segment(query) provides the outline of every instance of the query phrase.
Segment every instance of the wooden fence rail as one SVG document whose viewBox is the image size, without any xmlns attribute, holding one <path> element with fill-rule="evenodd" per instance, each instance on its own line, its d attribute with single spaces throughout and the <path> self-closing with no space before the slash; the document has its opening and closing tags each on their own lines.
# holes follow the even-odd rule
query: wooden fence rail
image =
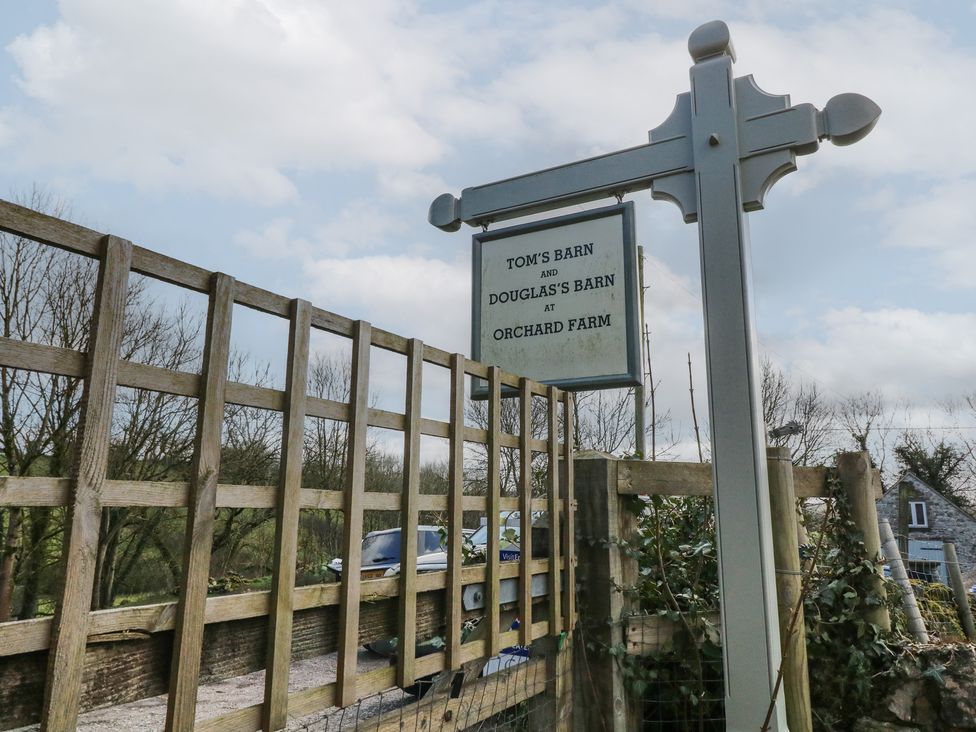
<svg viewBox="0 0 976 732">
<path fill-rule="evenodd" d="M 200 268 L 113 237 L 0 200 L 0 231 L 99 260 L 89 353 L 0 337 L 0 366 L 84 379 L 83 407 L 76 464 L 71 478 L 0 476 L 0 507 L 68 507 L 59 595 L 54 618 L 0 624 L 0 658 L 46 651 L 47 678 L 41 714 L 43 730 L 72 730 L 78 722 L 87 646 L 107 635 L 173 633 L 166 730 L 281 729 L 288 718 L 354 702 L 362 696 L 461 664 L 518 642 L 571 630 L 576 619 L 573 587 L 572 395 L 436 348 Z M 89 608 L 102 508 L 117 507 L 187 507 L 183 572 L 178 603 L 92 612 Z M 198 399 L 197 428 L 189 481 L 147 482 L 106 480 L 110 425 L 118 386 L 149 390 Z M 208 295 L 209 304 L 201 374 L 182 372 L 119 359 L 125 295 L 132 272 Z M 265 702 L 197 723 L 196 696 L 201 677 L 201 651 L 208 625 L 267 617 Z M 216 508 L 276 508 L 272 591 L 227 597 L 207 597 Z M 225 403 L 283 413 L 281 464 L 277 486 L 218 485 Z M 233 305 L 238 304 L 288 320 L 290 328 L 284 391 L 227 380 Z M 289 694 L 288 677 L 296 612 L 337 607 L 337 682 Z M 295 588 L 298 512 L 310 508 L 343 511 L 343 573 L 340 584 Z M 301 487 L 304 420 L 308 416 L 348 422 L 346 482 L 342 491 Z M 358 676 L 356 666 L 364 599 L 392 599 L 396 604 L 396 631 L 405 642 L 396 667 Z M 368 509 L 401 511 L 403 570 L 398 578 L 360 581 L 363 515 Z M 350 400 L 343 402 L 309 396 L 306 387 L 312 329 L 352 340 Z M 546 511 L 551 534 L 549 559 L 540 562 L 524 550 L 519 563 L 499 563 L 500 510 Z M 370 425 L 404 433 L 404 484 L 399 494 L 365 491 L 366 434 Z M 406 404 L 403 414 L 369 407 L 370 352 L 373 346 L 406 356 Z M 447 513 L 448 573 L 416 574 L 416 529 L 420 511 Z M 423 496 L 419 491 L 420 439 L 424 435 L 446 438 L 450 443 L 449 494 Z M 445 610 L 433 624 L 446 629 L 446 651 L 415 659 L 411 639 L 417 637 L 420 598 L 438 592 Z M 499 399 L 504 386 L 520 390 L 523 418 L 536 396 L 547 401 L 547 430 L 543 438 L 531 435 L 531 419 L 521 419 L 518 435 L 502 430 Z M 421 417 L 422 375 L 425 362 L 451 370 L 450 417 L 445 421 Z M 488 639 L 461 644 L 462 587 L 485 582 Z M 461 567 L 463 511 L 486 512 L 490 531 L 486 566 Z M 465 442 L 486 446 L 489 467 L 487 496 L 463 496 L 463 451 Z M 485 429 L 464 425 L 464 376 L 486 378 L 490 386 L 489 419 Z M 517 632 L 500 626 L 501 581 L 521 576 L 522 624 Z M 500 448 L 521 450 L 521 496 L 501 496 Z M 547 574 L 549 612 L 546 621 L 532 623 L 530 574 Z M 527 467 L 538 452 L 547 456 L 550 476 L 544 497 L 533 498 Z"/>
</svg>

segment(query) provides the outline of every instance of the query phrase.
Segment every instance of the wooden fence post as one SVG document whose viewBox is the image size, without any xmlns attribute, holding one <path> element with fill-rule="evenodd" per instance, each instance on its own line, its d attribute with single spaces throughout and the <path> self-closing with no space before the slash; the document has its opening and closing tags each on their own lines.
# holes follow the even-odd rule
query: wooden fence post
<svg viewBox="0 0 976 732">
<path fill-rule="evenodd" d="M 971 642 L 976 642 L 976 629 L 971 609 L 968 600 L 968 594 L 964 585 L 954 543 L 944 541 L 943 545 L 946 565 L 961 624 L 967 638 Z"/>
<path fill-rule="evenodd" d="M 350 390 L 350 404 L 347 443 L 346 477 L 343 496 L 343 566 L 340 591 L 339 632 L 340 639 L 337 658 L 336 701 L 338 706 L 349 706 L 357 700 L 357 672 L 361 587 L 361 551 L 363 524 L 367 442 L 369 376 L 372 330 L 368 322 L 360 320 L 354 324 Z"/>
<path fill-rule="evenodd" d="M 276 500 L 276 522 L 274 562 L 268 635 L 267 667 L 261 727 L 269 732 L 284 729 L 287 723 L 288 685 L 291 659 L 297 548 L 306 414 L 311 314 L 311 304 L 304 300 L 292 300 L 282 435 L 280 476 Z"/>
<path fill-rule="evenodd" d="M 874 562 L 878 561 L 881 553 L 881 543 L 875 499 L 871 464 L 867 451 L 838 454 L 837 469 L 850 503 L 852 518 L 858 529 L 862 534 L 865 548 L 865 558 Z M 872 591 L 879 596 L 881 604 L 864 607 L 864 616 L 867 621 L 876 625 L 886 632 L 891 628 L 889 612 L 884 602 L 886 594 L 882 577 L 875 575 L 870 585 Z"/>
<path fill-rule="evenodd" d="M 780 635 L 782 643 L 783 691 L 789 730 L 793 732 L 811 732 L 812 724 L 804 619 L 802 604 L 794 621 L 792 633 L 789 632 L 792 616 L 802 592 L 802 576 L 798 543 L 795 490 L 793 480 L 793 467 L 789 448 L 784 447 L 767 447 L 767 461 L 774 557 L 778 602 Z"/>
<path fill-rule="evenodd" d="M 578 597 L 578 622 L 574 652 L 580 655 L 574 663 L 574 729 L 585 731 L 596 730 L 623 732 L 637 729 L 640 721 L 635 700 L 625 690 L 622 669 L 617 658 L 607 651 L 612 648 L 624 649 L 625 632 L 624 619 L 632 604 L 619 588 L 633 585 L 636 578 L 636 564 L 621 551 L 620 539 L 632 534 L 636 518 L 621 510 L 617 487 L 617 460 L 600 452 L 577 456 L 575 463 L 575 492 L 578 508 L 576 516 L 577 532 L 577 575 L 579 586 L 586 588 Z"/>
<path fill-rule="evenodd" d="M 166 722 L 166 731 L 192 730 L 194 724 L 215 516 L 217 481 L 219 470 L 235 285 L 234 278 L 216 272 L 212 277 L 201 379 L 191 480 L 190 502 L 184 541 L 183 574 L 174 637 Z"/>
<path fill-rule="evenodd" d="M 125 299 L 132 254 L 132 243 L 108 235 L 104 240 L 94 304 L 78 434 L 78 442 L 65 527 L 61 565 L 60 595 L 53 621 L 41 725 L 42 730 L 74 730 L 77 722 L 89 623 L 89 614 L 102 509 L 101 495 L 108 463 L 110 434 L 116 396 L 119 355 L 123 332 Z"/>
</svg>

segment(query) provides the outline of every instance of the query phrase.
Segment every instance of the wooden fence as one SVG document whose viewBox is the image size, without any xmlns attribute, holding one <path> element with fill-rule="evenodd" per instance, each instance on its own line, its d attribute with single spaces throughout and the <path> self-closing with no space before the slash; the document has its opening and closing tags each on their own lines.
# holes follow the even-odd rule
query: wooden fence
<svg viewBox="0 0 976 732">
<path fill-rule="evenodd" d="M 166 730 L 270 730 L 283 728 L 288 718 L 349 704 L 366 695 L 490 655 L 507 646 L 570 631 L 575 620 L 573 542 L 572 395 L 315 307 L 303 300 L 293 300 L 76 225 L 6 202 L 0 202 L 0 230 L 99 260 L 99 268 L 88 353 L 0 337 L 0 366 L 84 379 L 76 461 L 71 478 L 0 477 L 0 507 L 66 506 L 67 516 L 55 617 L 0 624 L 0 661 L 40 660 L 47 669 L 40 716 L 43 730 L 74 730 L 93 659 L 109 677 L 122 652 L 95 654 L 95 643 L 124 648 L 126 639 L 173 634 L 153 651 L 157 667 L 170 657 Z M 187 508 L 182 581 L 178 602 L 94 612 L 89 611 L 102 509 L 121 506 Z M 186 482 L 133 482 L 106 479 L 111 422 L 118 385 L 199 399 L 191 478 Z M 209 295 L 202 373 L 176 372 L 119 358 L 127 286 L 132 272 Z M 197 723 L 196 703 L 204 642 L 220 625 L 260 621 L 266 627 L 265 702 Z M 276 520 L 272 591 L 207 598 L 215 510 L 222 507 L 275 508 Z M 225 402 L 283 413 L 280 478 L 278 486 L 225 485 L 217 483 Z M 288 320 L 290 332 L 284 391 L 228 381 L 231 322 L 234 303 Z M 298 517 L 302 508 L 343 511 L 343 580 L 338 584 L 295 588 Z M 303 427 L 306 416 L 348 422 L 346 482 L 343 490 L 301 488 Z M 348 403 L 311 397 L 306 388 L 312 328 L 351 339 L 351 397 Z M 400 576 L 360 581 L 363 515 L 366 510 L 401 511 L 402 561 Z M 401 431 L 405 442 L 402 493 L 365 492 L 367 426 Z M 289 693 L 288 680 L 295 630 L 300 625 L 303 633 L 335 634 L 316 648 L 339 651 L 335 683 Z M 370 352 L 373 346 L 406 356 L 406 401 L 404 414 L 369 407 Z M 448 571 L 416 574 L 418 513 L 441 511 L 448 517 Z M 448 495 L 422 495 L 419 490 L 421 434 L 448 439 L 450 447 Z M 423 363 L 450 370 L 450 417 L 446 422 L 421 417 Z M 462 566 L 462 512 L 487 513 L 489 539 L 486 565 Z M 396 666 L 357 676 L 357 646 L 392 631 L 400 637 Z M 487 637 L 462 644 L 462 588 L 484 582 Z M 488 457 L 487 496 L 463 495 L 463 443 L 484 444 Z M 487 429 L 464 425 L 465 376 L 487 379 L 489 390 Z M 518 563 L 500 563 L 500 511 L 521 510 L 523 546 Z M 518 608 L 522 623 L 514 632 L 501 625 L 501 580 L 519 577 Z M 503 447 L 520 450 L 518 497 L 501 496 L 500 452 Z M 547 513 L 551 538 L 548 559 L 532 559 L 530 523 L 533 511 Z M 521 415 L 519 435 L 501 431 L 501 388 L 518 389 Z M 446 650 L 416 659 L 417 627 L 446 628 Z M 548 617 L 532 623 L 532 575 L 546 574 Z M 546 454 L 549 467 L 545 499 L 532 497 L 532 453 Z M 530 416 L 534 397 L 545 398 L 547 413 L 545 439 L 532 437 Z M 363 633 L 363 614 L 372 613 L 376 627 Z M 370 601 L 391 599 L 378 617 Z M 337 624 L 336 630 L 315 625 L 325 619 Z M 151 683 L 137 693 L 153 693 Z"/>
<path fill-rule="evenodd" d="M 669 649 L 681 625 L 662 616 L 641 614 L 634 594 L 621 590 L 637 584 L 637 562 L 624 545 L 636 532 L 636 516 L 619 504 L 622 496 L 713 496 L 713 473 L 711 464 L 619 460 L 597 453 L 578 456 L 576 493 L 579 503 L 580 545 L 607 545 L 607 551 L 591 554 L 581 549 L 578 554 L 580 583 L 588 589 L 581 597 L 578 636 L 592 642 L 579 646 L 585 657 L 576 659 L 577 719 L 585 719 L 590 727 L 625 732 L 641 728 L 639 701 L 627 689 L 622 664 L 599 648 L 622 648 L 627 655 L 644 656 Z M 829 491 L 827 467 L 793 467 L 786 448 L 767 448 L 781 636 L 788 638 L 783 695 L 787 705 L 790 730 L 811 729 L 803 621 L 790 636 L 785 631 L 800 591 L 801 568 L 797 546 L 796 499 L 828 498 Z M 839 481 L 852 503 L 852 519 L 864 536 L 869 560 L 876 559 L 878 527 L 874 501 L 882 495 L 879 472 L 871 468 L 866 453 L 846 453 L 838 456 Z M 887 624 L 887 610 L 870 606 L 863 611 L 878 625 Z M 721 622 L 717 612 L 708 619 L 713 625 Z M 584 667 L 589 675 L 585 679 L 578 674 Z"/>
</svg>

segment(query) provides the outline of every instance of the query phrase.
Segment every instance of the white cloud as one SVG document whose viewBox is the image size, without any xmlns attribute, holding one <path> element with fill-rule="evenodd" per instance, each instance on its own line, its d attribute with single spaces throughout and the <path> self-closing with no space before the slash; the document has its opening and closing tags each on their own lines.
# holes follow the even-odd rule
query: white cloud
<svg viewBox="0 0 976 732">
<path fill-rule="evenodd" d="M 304 269 L 310 295 L 317 304 L 350 317 L 365 319 L 376 325 L 403 335 L 420 338 L 433 346 L 462 353 L 469 352 L 470 326 L 470 265 L 465 262 L 447 262 L 439 259 L 404 255 L 375 255 L 355 258 L 322 258 L 307 262 Z"/>
<path fill-rule="evenodd" d="M 972 205 L 976 197 L 976 178 L 966 178 L 935 186 L 921 194 L 886 208 L 883 215 L 887 230 L 885 243 L 890 246 L 920 250 L 923 256 L 931 259 L 948 287 L 963 289 L 976 289 L 976 248 L 973 244 L 973 233 L 976 229 L 976 208 Z"/>
<path fill-rule="evenodd" d="M 348 5 L 278 0 L 242 0 L 205 3 L 163 0 L 134 3 L 106 3 L 93 0 L 62 1 L 60 20 L 13 41 L 7 48 L 20 68 L 19 82 L 24 93 L 41 104 L 42 114 L 18 119 L 28 159 L 90 166 L 97 175 L 149 187 L 201 190 L 220 196 L 237 196 L 274 203 L 295 196 L 295 187 L 287 178 L 289 170 L 378 165 L 409 168 L 429 164 L 440 156 L 445 145 L 423 125 L 424 107 L 457 73 L 443 63 L 449 29 L 427 30 L 410 9 L 392 2 Z"/>
<path fill-rule="evenodd" d="M 303 237 L 292 237 L 292 231 L 294 223 L 290 218 L 279 218 L 272 221 L 259 231 L 241 230 L 235 233 L 233 237 L 234 243 L 253 255 L 261 258 L 284 259 L 303 258 L 310 255 L 314 247 L 310 241 Z"/>
<path fill-rule="evenodd" d="M 822 316 L 816 326 L 816 335 L 805 334 L 790 342 L 777 345 L 777 349 L 803 373 L 811 374 L 835 393 L 848 394 L 878 390 L 891 399 L 903 399 L 916 403 L 928 403 L 969 392 L 976 378 L 976 340 L 970 336 L 976 331 L 976 313 L 928 313 L 913 309 L 864 310 L 854 307 L 832 310 Z"/>
<path fill-rule="evenodd" d="M 355 252 L 375 251 L 404 231 L 405 225 L 403 221 L 382 211 L 374 204 L 361 200 L 355 201 L 343 208 L 327 223 L 315 229 L 311 236 L 295 232 L 296 226 L 292 219 L 285 217 L 274 219 L 261 230 L 240 230 L 233 235 L 234 242 L 255 256 L 271 259 L 294 260 L 305 260 L 323 256 L 341 258 Z"/>
<path fill-rule="evenodd" d="M 73 166 L 96 176 L 158 190 L 185 189 L 270 203 L 296 198 L 295 172 L 376 167 L 382 192 L 394 196 L 427 195 L 444 187 L 429 169 L 473 139 L 486 141 L 499 153 L 519 144 L 590 154 L 641 143 L 647 130 L 664 121 L 677 94 L 688 89 L 686 35 L 704 17 L 728 17 L 740 56 L 736 74 L 754 72 L 761 88 L 822 106 L 833 94 L 854 89 L 874 98 L 885 112 L 870 138 L 842 154 L 820 154 L 812 166 L 856 171 L 877 176 L 900 172 L 950 177 L 976 172 L 976 148 L 963 145 L 976 104 L 963 93 L 976 73 L 976 54 L 953 44 L 948 34 L 908 12 L 873 3 L 859 12 L 813 11 L 803 3 L 746 2 L 625 3 L 587 8 L 568 5 L 555 14 L 544 4 L 501 5 L 478 3 L 436 11 L 388 0 L 364 4 L 317 3 L 310 0 L 147 0 L 137 3 L 108 3 L 101 0 L 63 0 L 59 20 L 14 40 L 7 48 L 19 68 L 19 86 L 36 105 L 7 107 L 23 165 Z M 758 19 L 788 14 L 809 16 L 793 30 Z M 660 18 L 688 20 L 687 32 L 660 34 Z"/>
</svg>

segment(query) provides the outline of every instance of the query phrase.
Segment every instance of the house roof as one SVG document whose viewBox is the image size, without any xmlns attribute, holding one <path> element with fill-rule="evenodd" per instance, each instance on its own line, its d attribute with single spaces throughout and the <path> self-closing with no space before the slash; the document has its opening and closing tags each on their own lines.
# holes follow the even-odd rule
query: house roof
<svg viewBox="0 0 976 732">
<path fill-rule="evenodd" d="M 956 501 L 937 490 L 929 484 L 910 471 L 905 471 L 898 476 L 884 493 L 886 495 L 902 482 L 908 479 L 908 482 L 916 482 L 926 488 L 946 503 L 971 520 L 976 522 L 976 516 L 968 510 L 959 505 Z"/>
</svg>

